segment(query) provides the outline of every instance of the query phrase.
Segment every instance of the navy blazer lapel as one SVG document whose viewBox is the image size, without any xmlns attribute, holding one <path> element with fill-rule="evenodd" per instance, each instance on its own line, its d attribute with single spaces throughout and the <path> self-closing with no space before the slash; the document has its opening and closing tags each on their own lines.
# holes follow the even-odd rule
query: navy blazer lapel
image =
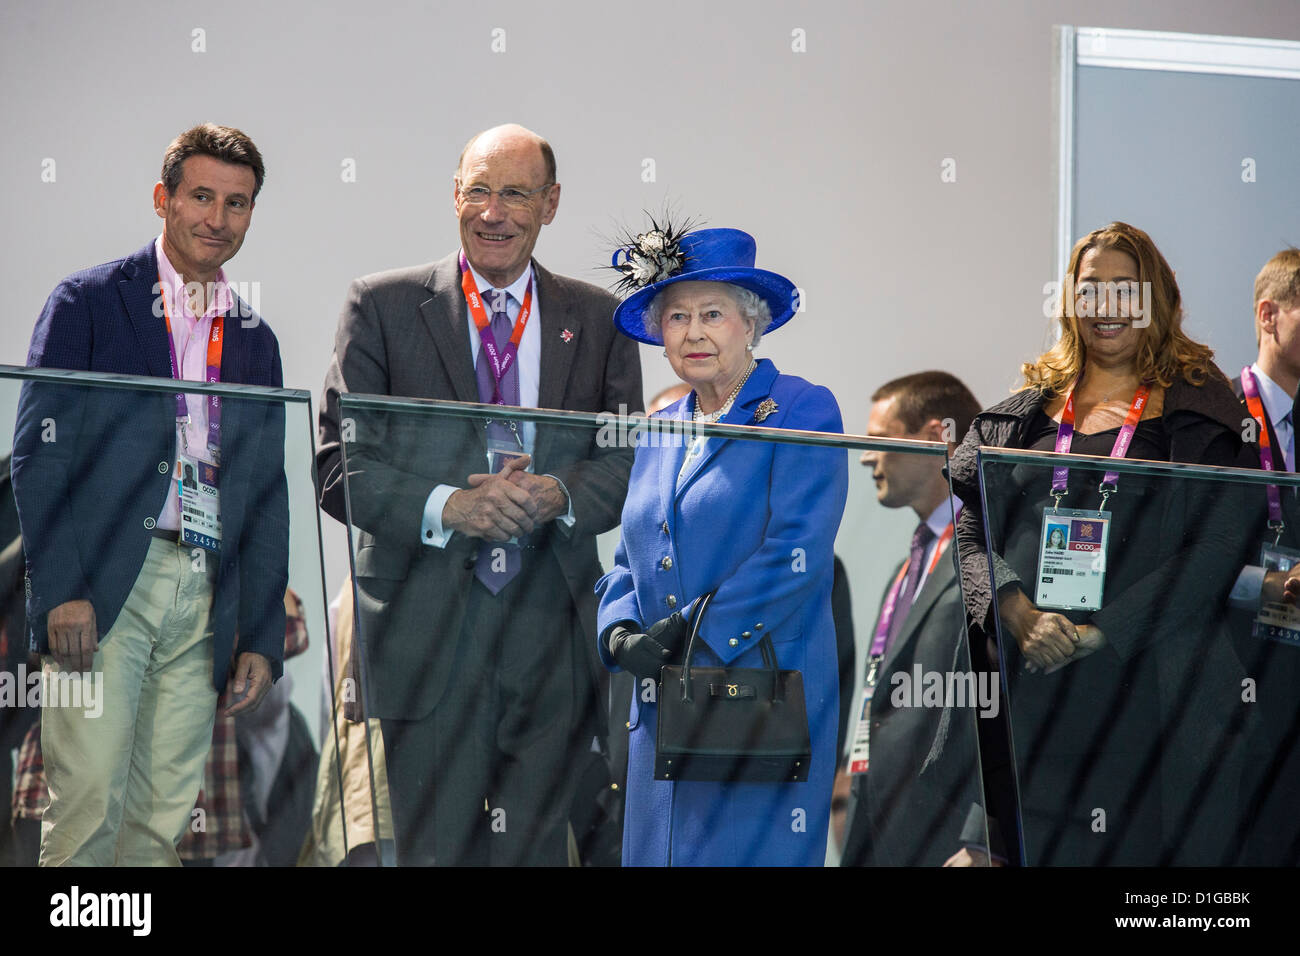
<svg viewBox="0 0 1300 956">
<path fill-rule="evenodd" d="M 149 375 L 164 378 L 172 378 L 166 324 L 160 297 L 161 289 L 154 245 L 153 240 L 146 246 L 121 262 L 120 270 L 123 276 L 117 284 L 125 311 L 134 329 Z"/>
<path fill-rule="evenodd" d="M 220 381 L 227 384 L 242 383 L 245 379 L 244 345 L 245 329 L 239 316 L 249 316 L 253 314 L 250 308 L 237 297 L 233 297 L 233 308 L 225 316 L 223 322 L 223 336 Z"/>
<path fill-rule="evenodd" d="M 746 382 L 730 410 L 721 423 L 745 425 L 755 424 L 754 419 L 759 404 L 767 397 L 778 374 L 771 360 L 761 359 Z M 678 485 L 677 492 L 679 496 L 703 471 L 706 465 L 731 439 L 711 437 L 706 440 L 704 453 L 695 463 L 691 470 Z M 693 393 L 689 400 L 693 403 L 696 399 Z"/>
<path fill-rule="evenodd" d="M 472 360 L 472 355 L 457 253 L 436 263 L 424 287 L 434 295 L 419 304 L 419 309 L 435 346 L 436 351 L 454 391 L 456 401 L 475 402 L 480 401 Z M 431 393 L 422 397 L 435 397 Z"/>
</svg>

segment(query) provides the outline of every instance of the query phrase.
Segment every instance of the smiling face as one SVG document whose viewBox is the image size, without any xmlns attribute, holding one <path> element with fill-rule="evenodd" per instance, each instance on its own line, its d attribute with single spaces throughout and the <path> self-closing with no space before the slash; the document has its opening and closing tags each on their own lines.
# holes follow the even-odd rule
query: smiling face
<svg viewBox="0 0 1300 956">
<path fill-rule="evenodd" d="M 660 326 L 668 359 L 678 377 L 692 386 L 706 403 L 705 412 L 714 399 L 724 400 L 751 363 L 747 347 L 753 335 L 753 321 L 744 317 L 737 302 L 722 284 L 708 281 L 685 281 L 668 286 L 661 294 L 658 304 Z"/>
<path fill-rule="evenodd" d="M 207 155 L 193 155 L 182 163 L 182 178 L 174 193 L 170 196 L 161 182 L 154 187 L 155 211 L 164 220 L 163 249 L 174 268 L 188 281 L 211 282 L 222 265 L 236 254 L 250 225 L 256 178 L 251 166 L 227 163 Z"/>
<path fill-rule="evenodd" d="M 496 288 L 508 286 L 522 275 L 529 261 L 542 226 L 552 221 L 558 206 L 560 185 L 547 185 L 547 168 L 537 138 L 520 127 L 501 127 L 481 134 L 466 152 L 454 182 L 453 197 L 458 220 L 462 247 L 471 265 Z M 486 202 L 478 205 L 466 201 L 464 193 L 474 186 L 494 191 Z M 519 204 L 507 204 L 498 193 L 503 188 L 531 194 Z"/>
<path fill-rule="evenodd" d="M 1075 320 L 1089 361 L 1113 368 L 1135 367 L 1144 329 L 1133 324 L 1141 318 L 1134 315 L 1136 300 L 1123 297 L 1130 288 L 1140 288 L 1138 262 L 1129 254 L 1118 249 L 1093 247 L 1082 256 L 1075 282 L 1076 297 Z M 1142 303 L 1140 308 L 1151 309 L 1150 303 Z"/>
</svg>

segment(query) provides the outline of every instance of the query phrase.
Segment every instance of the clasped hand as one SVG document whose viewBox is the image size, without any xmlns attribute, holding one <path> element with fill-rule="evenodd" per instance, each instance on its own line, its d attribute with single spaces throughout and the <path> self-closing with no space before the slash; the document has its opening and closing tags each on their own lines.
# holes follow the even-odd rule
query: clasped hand
<svg viewBox="0 0 1300 956">
<path fill-rule="evenodd" d="M 1265 572 L 1261 593 L 1261 604 L 1280 603 L 1295 605 L 1300 597 L 1300 565 L 1287 571 L 1273 570 Z"/>
<path fill-rule="evenodd" d="M 568 510 L 567 499 L 558 482 L 550 476 L 530 474 L 526 470 L 532 458 L 527 455 L 521 455 L 508 460 L 500 472 L 492 474 L 471 474 L 467 480 L 468 488 L 455 491 L 445 502 L 442 519 L 443 528 L 490 541 L 505 541 L 531 533 L 536 528 Z"/>
<path fill-rule="evenodd" d="M 612 628 L 607 639 L 607 645 L 611 656 L 620 667 L 640 678 L 658 678 L 661 668 L 672 661 L 679 651 L 686 635 L 686 623 L 680 612 L 675 613 L 657 622 L 645 631 L 621 625 Z M 636 624 L 630 621 L 625 624 Z"/>
<path fill-rule="evenodd" d="M 1025 669 L 1030 673 L 1050 673 L 1100 650 L 1107 643 L 1101 629 L 1091 625 L 1077 625 L 1061 614 L 1038 610 L 1021 591 L 1017 590 L 999 603 L 1004 626 L 1011 632 L 1025 658 Z"/>
</svg>

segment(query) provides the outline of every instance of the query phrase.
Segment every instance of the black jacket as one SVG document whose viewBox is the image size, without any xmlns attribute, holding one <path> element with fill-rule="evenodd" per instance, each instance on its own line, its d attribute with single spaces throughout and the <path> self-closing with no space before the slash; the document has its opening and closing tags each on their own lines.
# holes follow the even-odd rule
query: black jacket
<svg viewBox="0 0 1300 956">
<path fill-rule="evenodd" d="M 1043 814 L 1069 831 L 1099 791 L 1114 804 L 1159 782 L 1159 802 L 1144 804 L 1161 830 L 1139 851 L 1140 840 L 1124 839 L 1088 862 L 1217 863 L 1228 853 L 1227 819 L 1237 814 L 1243 726 L 1254 715 L 1242 702 L 1244 670 L 1227 635 L 1226 598 L 1238 571 L 1258 547 L 1264 520 L 1262 488 L 1238 483 L 1124 473 L 1110 510 L 1114 513 L 1103 607 L 1096 612 L 1068 612 L 1070 619 L 1099 626 L 1108 641 L 1103 650 L 1052 675 L 1025 676 L 1015 641 L 1002 644 L 1004 678 L 1008 680 L 1015 757 L 1023 812 L 1036 801 Z M 964 596 L 973 627 L 993 634 L 992 594 L 1036 574 L 1025 539 L 1035 540 L 1043 509 L 1049 502 L 1050 470 L 1044 464 L 986 465 L 986 490 L 997 507 L 987 532 L 1012 565 L 997 569 L 997 585 L 991 584 L 977 458 L 979 446 L 1027 448 L 1033 420 L 1045 401 L 1039 390 L 1025 389 L 979 415 L 949 465 L 955 493 L 966 502 L 957 535 Z M 1241 438 L 1246 411 L 1217 369 L 1203 386 L 1178 381 L 1166 390 L 1161 420 L 1171 461 L 1257 469 L 1258 449 Z M 1083 469 L 1071 469 L 1071 494 L 1062 507 L 1097 507 Z M 1036 794 L 1025 778 L 1035 762 L 1053 768 Z M 1028 862 L 1045 862 L 1026 834 Z M 1100 846 L 1102 841 L 1084 839 L 1075 846 Z"/>
</svg>

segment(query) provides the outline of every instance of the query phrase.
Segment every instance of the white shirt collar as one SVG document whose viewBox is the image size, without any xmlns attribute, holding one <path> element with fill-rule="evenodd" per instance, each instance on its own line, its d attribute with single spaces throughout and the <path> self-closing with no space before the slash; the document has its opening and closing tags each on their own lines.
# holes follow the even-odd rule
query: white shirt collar
<svg viewBox="0 0 1300 956">
<path fill-rule="evenodd" d="M 533 275 L 531 260 L 521 275 L 509 286 L 505 289 L 517 304 L 522 304 L 526 292 L 527 286 Z M 489 282 L 470 264 L 469 268 L 480 294 L 486 301 L 488 292 L 496 287 Z"/>
<path fill-rule="evenodd" d="M 1292 412 L 1293 400 L 1280 385 L 1275 382 L 1254 363 L 1250 368 L 1256 379 L 1260 394 L 1266 412 L 1275 429 L 1285 416 Z"/>
<path fill-rule="evenodd" d="M 927 519 L 926 523 L 936 538 L 942 535 L 952 521 L 955 514 L 962 505 L 962 501 L 954 495 L 943 501 L 938 505 Z"/>
</svg>

